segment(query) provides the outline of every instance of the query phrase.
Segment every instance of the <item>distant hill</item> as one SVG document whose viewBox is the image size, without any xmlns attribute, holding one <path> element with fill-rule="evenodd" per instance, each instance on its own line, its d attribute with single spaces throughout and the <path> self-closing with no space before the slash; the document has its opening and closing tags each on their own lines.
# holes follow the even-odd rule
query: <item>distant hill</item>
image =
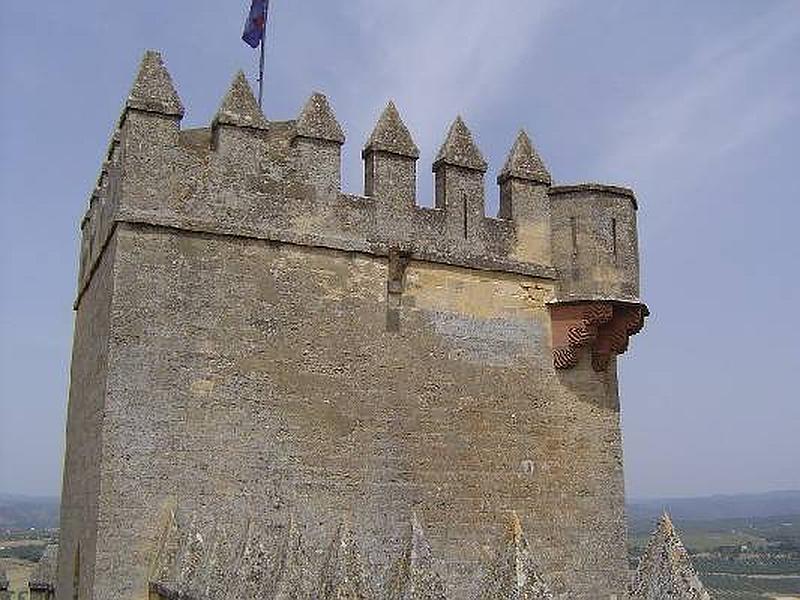
<svg viewBox="0 0 800 600">
<path fill-rule="evenodd" d="M 716 495 L 707 497 L 685 498 L 630 499 L 627 504 L 628 518 L 634 528 L 640 525 L 651 526 L 666 508 L 677 520 L 704 520 L 760 518 L 785 515 L 800 515 L 800 491 L 777 491 L 757 494 Z M 33 497 L 5 494 L 0 494 L 0 530 L 37 528 L 41 529 L 57 527 L 59 518 L 59 499 L 50 497 Z"/>
<path fill-rule="evenodd" d="M 800 491 L 779 491 L 755 494 L 715 495 L 706 497 L 686 498 L 630 499 L 627 503 L 628 518 L 634 524 L 644 521 L 654 522 L 665 509 L 677 520 L 704 520 L 760 518 L 785 515 L 800 515 Z"/>
<path fill-rule="evenodd" d="M 58 498 L 48 497 L 34 497 L 5 494 L 0 494 L 0 530 L 46 529 L 58 527 L 60 502 Z"/>
</svg>

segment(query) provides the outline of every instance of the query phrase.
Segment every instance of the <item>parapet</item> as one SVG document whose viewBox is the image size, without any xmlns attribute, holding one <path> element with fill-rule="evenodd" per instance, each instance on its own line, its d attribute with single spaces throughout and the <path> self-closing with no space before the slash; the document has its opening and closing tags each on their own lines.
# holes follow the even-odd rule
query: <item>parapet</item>
<svg viewBox="0 0 800 600">
<path fill-rule="evenodd" d="M 310 540 L 305 526 L 290 517 L 286 523 L 265 524 L 250 518 L 224 525 L 216 523 L 203 524 L 195 517 L 188 519 L 182 514 L 172 511 L 152 558 L 153 567 L 150 576 L 151 598 L 162 600 L 209 600 L 221 597 L 230 589 L 236 589 L 240 598 L 264 598 L 311 597 L 326 600 L 340 599 L 367 600 L 380 597 L 389 600 L 448 600 L 443 571 L 444 563 L 435 555 L 416 514 L 411 515 L 409 531 L 402 543 L 402 553 L 396 556 L 386 574 L 367 561 L 361 548 L 376 546 L 349 518 L 344 518 L 321 546 Z M 475 600 L 493 600 L 501 598 L 527 598 L 531 600 L 551 600 L 555 598 L 524 535 L 519 519 L 514 512 L 510 517 L 506 536 L 495 544 L 494 556 L 484 565 L 477 565 L 475 580 L 467 583 L 476 591 Z"/>
<path fill-rule="evenodd" d="M 420 152 L 394 103 L 388 103 L 363 149 L 365 181 L 362 195 L 341 192 L 341 149 L 346 137 L 326 96 L 314 92 L 294 121 L 268 121 L 261 112 L 243 73 L 237 73 L 209 128 L 180 129 L 184 107 L 158 52 L 147 51 L 126 103 L 83 223 L 79 298 L 115 225 L 121 222 L 223 235 L 239 236 L 388 257 L 391 252 L 413 259 L 552 280 L 561 302 L 604 300 L 638 304 L 638 253 L 636 237 L 636 202 L 632 190 L 606 185 L 554 186 L 548 170 L 525 131 L 520 132 L 497 179 L 500 190 L 500 207 L 497 217 L 485 216 L 485 176 L 488 166 L 471 131 L 460 116 L 454 120 L 432 166 L 435 182 L 433 209 L 417 203 L 417 163 Z"/>
<path fill-rule="evenodd" d="M 553 235 L 553 254 L 555 264 L 561 276 L 560 281 L 559 300 L 565 301 L 607 299 L 622 301 L 639 302 L 639 258 L 636 211 L 637 205 L 633 191 L 627 188 L 597 184 L 554 186 L 549 189 Z"/>
</svg>

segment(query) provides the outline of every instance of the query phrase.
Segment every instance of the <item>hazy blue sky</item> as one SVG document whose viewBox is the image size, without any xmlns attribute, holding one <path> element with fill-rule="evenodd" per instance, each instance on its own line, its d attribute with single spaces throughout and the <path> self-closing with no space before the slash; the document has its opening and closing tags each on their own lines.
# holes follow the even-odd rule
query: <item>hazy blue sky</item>
<svg viewBox="0 0 800 600">
<path fill-rule="evenodd" d="M 422 150 L 419 186 L 423 204 L 432 198 L 430 160 L 454 115 L 462 112 L 494 170 L 500 166 L 519 126 L 527 128 L 558 182 L 603 181 L 633 185 L 639 196 L 644 295 L 654 314 L 621 363 L 626 473 L 631 496 L 676 495 L 800 488 L 800 348 L 800 241 L 800 0 L 637 1 L 633 0 L 273 0 L 265 113 L 272 119 L 293 118 L 312 90 L 326 91 L 349 138 L 344 153 L 345 189 L 361 192 L 360 148 L 388 98 L 394 98 Z M 0 492 L 59 493 L 78 247 L 78 226 L 111 132 L 144 48 L 161 49 L 188 110 L 184 125 L 208 124 L 236 69 L 253 74 L 257 56 L 239 40 L 248 2 L 215 0 L 57 1 L 5 0 L 0 9 L 0 337 Z M 495 172 L 489 171 L 490 212 L 496 208 Z"/>
</svg>

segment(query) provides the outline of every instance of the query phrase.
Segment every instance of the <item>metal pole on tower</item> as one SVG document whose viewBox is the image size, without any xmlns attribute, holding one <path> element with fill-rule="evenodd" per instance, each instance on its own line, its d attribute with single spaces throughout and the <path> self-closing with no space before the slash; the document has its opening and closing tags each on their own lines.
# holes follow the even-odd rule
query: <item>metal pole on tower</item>
<svg viewBox="0 0 800 600">
<path fill-rule="evenodd" d="M 261 38 L 260 58 L 259 69 L 259 89 L 258 100 L 259 108 L 263 108 L 263 100 L 264 78 L 265 67 L 266 47 L 266 35 L 269 7 L 269 0 L 266 0 L 264 4 L 263 27 Z"/>
</svg>

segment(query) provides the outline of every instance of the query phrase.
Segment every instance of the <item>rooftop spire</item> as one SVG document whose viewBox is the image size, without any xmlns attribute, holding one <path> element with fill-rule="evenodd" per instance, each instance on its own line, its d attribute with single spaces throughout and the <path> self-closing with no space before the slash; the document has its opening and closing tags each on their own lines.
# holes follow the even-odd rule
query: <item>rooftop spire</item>
<svg viewBox="0 0 800 600">
<path fill-rule="evenodd" d="M 439 151 L 434 162 L 434 166 L 440 164 L 448 164 L 462 167 L 468 169 L 485 172 L 488 165 L 474 142 L 472 135 L 460 115 L 459 115 L 451 126 L 446 139 Z"/>
<path fill-rule="evenodd" d="M 268 129 L 268 124 L 262 112 L 258 106 L 257 102 L 243 72 L 239 70 L 236 74 L 230 86 L 214 119 L 214 124 L 222 124 L 260 129 Z"/>
<path fill-rule="evenodd" d="M 524 130 L 520 131 L 503 168 L 498 177 L 499 184 L 512 177 L 549 185 L 551 181 L 551 177 L 543 161 L 534 148 L 528 135 Z"/>
<path fill-rule="evenodd" d="M 419 158 L 419 150 L 414 142 L 410 133 L 403 121 L 394 103 L 390 100 L 378 121 L 365 147 L 365 151 L 384 151 L 412 158 Z"/>
<path fill-rule="evenodd" d="M 160 53 L 153 50 L 147 50 L 144 55 L 136 78 L 126 103 L 126 107 L 144 111 L 179 117 L 184 116 L 184 108 L 173 84 L 172 79 L 164 64 Z"/>
<path fill-rule="evenodd" d="M 327 140 L 342 144 L 346 139 L 325 95 L 317 92 L 309 98 L 296 122 L 296 136 Z"/>
<path fill-rule="evenodd" d="M 668 514 L 664 513 L 651 537 L 645 552 L 641 558 L 634 580 L 632 591 L 633 600 L 710 600 L 710 596 L 698 576 Z"/>
</svg>

